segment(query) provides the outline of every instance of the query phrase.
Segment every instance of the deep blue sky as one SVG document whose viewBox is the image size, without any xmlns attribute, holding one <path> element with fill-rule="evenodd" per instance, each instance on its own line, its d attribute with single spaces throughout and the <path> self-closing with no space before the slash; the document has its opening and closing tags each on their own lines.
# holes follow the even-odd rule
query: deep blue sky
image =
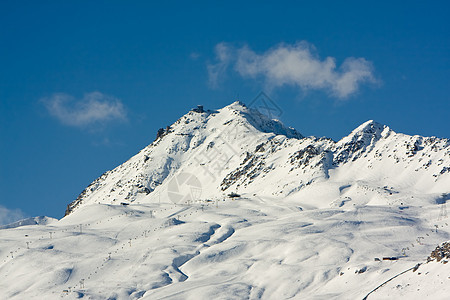
<svg viewBox="0 0 450 300">
<path fill-rule="evenodd" d="M 248 103 L 263 89 L 283 109 L 282 121 L 306 135 L 327 136 L 338 140 L 369 118 L 388 125 L 397 132 L 449 138 L 450 88 L 450 6 L 448 1 L 377 1 L 370 5 L 362 1 L 346 1 L 344 5 L 338 1 L 234 2 L 198 2 L 194 5 L 183 2 L 166 1 L 158 4 L 146 1 L 45 1 L 1 1 L 0 9 L 0 223 L 22 216 L 46 215 L 60 218 L 64 215 L 65 206 L 99 175 L 125 161 L 154 139 L 157 129 L 170 124 L 196 104 L 202 104 L 207 108 L 219 108 L 239 99 Z M 292 48 L 301 41 L 314 48 L 313 55 L 319 62 L 333 56 L 338 68 L 349 57 L 363 58 L 373 66 L 371 73 L 372 79 L 361 83 L 350 95 L 340 98 L 327 87 L 309 88 L 299 85 L 269 86 L 263 75 L 252 77 L 239 75 L 235 66 L 236 53 L 247 47 L 256 55 L 262 56 L 277 48 Z M 97 91 L 101 102 L 118 105 L 116 115 L 121 120 L 106 119 L 89 123 L 89 117 L 73 111 L 85 95 Z M 216 86 L 211 85 L 207 66 L 218 63 L 214 47 L 224 42 L 233 57 L 221 75 Z M 56 93 L 64 93 L 63 99 L 73 98 L 71 102 L 63 102 L 63 112 L 51 108 Z"/>
</svg>

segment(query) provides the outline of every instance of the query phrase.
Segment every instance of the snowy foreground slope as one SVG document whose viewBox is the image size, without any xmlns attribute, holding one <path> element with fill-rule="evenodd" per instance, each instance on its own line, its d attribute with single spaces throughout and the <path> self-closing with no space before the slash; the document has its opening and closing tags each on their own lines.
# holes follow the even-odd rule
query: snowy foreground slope
<svg viewBox="0 0 450 300">
<path fill-rule="evenodd" d="M 446 203 L 450 198 L 450 142 L 446 139 L 398 134 L 387 127 L 372 121 L 362 124 L 348 136 L 337 142 L 324 138 L 307 137 L 236 102 L 218 111 L 191 111 L 169 127 L 160 131 L 156 140 L 128 161 L 98 178 L 70 204 L 63 219 L 43 225 L 22 226 L 0 230 L 0 299 L 212 299 L 364 299 L 447 299 L 450 294 L 450 266 L 448 257 L 426 261 L 436 246 L 450 239 Z"/>
</svg>

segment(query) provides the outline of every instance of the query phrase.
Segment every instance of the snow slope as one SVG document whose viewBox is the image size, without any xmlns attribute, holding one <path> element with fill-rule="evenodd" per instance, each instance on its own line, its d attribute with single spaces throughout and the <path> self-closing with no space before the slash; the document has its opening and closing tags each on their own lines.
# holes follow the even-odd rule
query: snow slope
<svg viewBox="0 0 450 300">
<path fill-rule="evenodd" d="M 24 219 L 5 225 L 0 226 L 0 229 L 5 229 L 16 228 L 21 226 L 36 225 L 48 225 L 59 220 L 49 217 L 44 216 L 40 216 L 38 217 L 28 218 Z"/>
<path fill-rule="evenodd" d="M 53 299 L 57 298 L 116 299 L 317 299 L 380 299 L 393 298 L 422 299 L 426 296 L 444 300 L 450 291 L 449 264 L 425 261 L 437 244 L 450 239 L 446 203 L 450 198 L 450 142 L 446 139 L 399 134 L 384 125 L 369 121 L 356 128 L 350 135 L 337 142 L 324 138 L 308 137 L 237 102 L 217 111 L 190 112 L 162 132 L 155 141 L 125 163 L 104 174 L 83 191 L 69 206 L 63 219 L 45 226 L 25 226 L 0 230 L 0 299 Z"/>
</svg>

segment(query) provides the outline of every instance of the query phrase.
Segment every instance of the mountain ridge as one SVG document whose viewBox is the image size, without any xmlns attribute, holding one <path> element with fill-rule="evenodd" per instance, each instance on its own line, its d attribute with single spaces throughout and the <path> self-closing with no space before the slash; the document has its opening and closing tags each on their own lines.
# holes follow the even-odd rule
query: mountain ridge
<svg viewBox="0 0 450 300">
<path fill-rule="evenodd" d="M 272 120 L 255 109 L 246 107 L 243 103 L 237 101 L 221 109 L 201 111 L 193 109 L 165 129 L 160 130 L 155 141 L 143 149 L 129 160 L 116 168 L 106 172 L 85 189 L 76 200 L 67 205 L 66 215 L 70 214 L 77 206 L 87 202 L 114 203 L 141 201 L 156 201 L 151 197 L 156 189 L 161 196 L 161 185 L 167 189 L 167 181 L 183 168 L 189 168 L 189 172 L 196 174 L 200 181 L 216 188 L 206 193 L 205 197 L 221 197 L 230 189 L 241 192 L 254 193 L 258 188 L 246 188 L 253 185 L 266 186 L 264 178 L 271 173 L 278 173 L 278 177 L 286 180 L 270 188 L 276 190 L 272 195 L 290 195 L 318 180 L 325 180 L 329 178 L 329 171 L 365 158 L 366 168 L 373 168 L 377 160 L 387 161 L 390 168 L 403 169 L 394 165 L 404 163 L 418 165 L 415 169 L 428 170 L 438 164 L 445 166 L 431 174 L 436 179 L 449 172 L 444 161 L 449 162 L 450 149 L 448 140 L 431 137 L 412 136 L 396 133 L 387 126 L 371 120 L 365 122 L 352 131 L 349 135 L 336 142 L 328 138 L 305 137 L 292 128 L 287 127 L 277 120 Z M 426 148 L 438 154 L 435 159 L 429 159 L 423 164 L 424 157 L 417 158 L 416 154 Z M 286 169 L 291 168 L 284 173 L 274 169 Z M 429 175 L 425 181 L 430 182 Z M 278 161 L 273 160 L 278 155 Z"/>
</svg>

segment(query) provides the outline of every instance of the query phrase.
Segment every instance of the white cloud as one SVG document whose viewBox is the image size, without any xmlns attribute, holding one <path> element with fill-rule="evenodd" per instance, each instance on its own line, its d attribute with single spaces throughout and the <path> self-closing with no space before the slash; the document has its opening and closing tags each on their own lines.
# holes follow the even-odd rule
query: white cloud
<svg viewBox="0 0 450 300">
<path fill-rule="evenodd" d="M 120 100 L 111 96 L 105 95 L 99 92 L 86 93 L 82 99 L 76 99 L 72 96 L 66 94 L 60 93 L 52 95 L 51 97 L 42 99 L 42 101 L 50 114 L 64 124 L 69 126 L 80 127 L 86 127 L 92 125 L 103 125 L 108 122 L 117 121 L 123 121 L 127 120 L 127 116 L 125 108 Z"/>
<path fill-rule="evenodd" d="M 231 62 L 233 58 L 232 51 L 233 50 L 228 44 L 224 43 L 220 43 L 215 46 L 215 50 L 216 58 L 218 62 L 214 64 L 207 64 L 207 68 L 209 77 L 209 83 L 212 88 L 216 88 L 218 85 L 219 79 L 225 72 Z"/>
<path fill-rule="evenodd" d="M 19 209 L 9 209 L 5 207 L 0 205 L 0 225 L 4 225 L 9 224 L 22 219 L 26 218 L 26 217 L 23 212 Z"/>
<path fill-rule="evenodd" d="M 265 81 L 268 88 L 274 88 L 286 85 L 296 86 L 305 91 L 310 90 L 325 90 L 339 98 L 346 98 L 357 91 L 362 83 L 375 82 L 372 63 L 363 58 L 350 57 L 345 59 L 338 69 L 335 58 L 329 57 L 322 60 L 317 54 L 314 46 L 306 42 L 300 42 L 293 45 L 281 44 L 261 54 L 256 53 L 246 46 L 236 49 L 222 42 L 216 46 L 216 55 L 217 63 L 208 65 L 208 69 L 210 82 L 217 84 L 219 77 L 225 73 L 229 66 L 233 66 L 239 75 L 245 78 L 257 78 L 262 77 Z"/>
<path fill-rule="evenodd" d="M 200 53 L 196 52 L 191 52 L 189 56 L 192 60 L 198 60 L 200 57 L 201 56 Z"/>
</svg>

